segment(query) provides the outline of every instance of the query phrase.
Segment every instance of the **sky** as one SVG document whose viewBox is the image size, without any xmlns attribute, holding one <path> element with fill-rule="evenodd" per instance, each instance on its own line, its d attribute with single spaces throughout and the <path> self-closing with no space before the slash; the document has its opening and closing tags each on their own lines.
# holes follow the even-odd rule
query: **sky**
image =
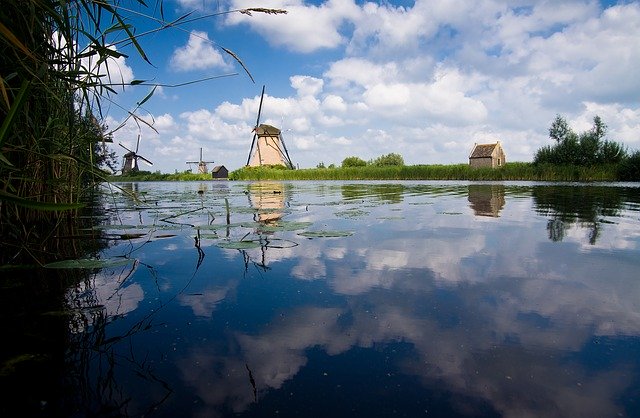
<svg viewBox="0 0 640 418">
<path fill-rule="evenodd" d="M 118 143 L 133 149 L 140 134 L 139 154 L 154 163 L 152 168 L 141 163 L 140 169 L 168 173 L 198 168 L 185 162 L 199 160 L 200 147 L 205 161 L 234 170 L 246 165 L 263 85 L 265 93 L 260 122 L 279 127 L 294 165 L 303 168 L 316 167 L 319 163 L 340 165 L 346 157 L 355 156 L 368 160 L 391 153 L 401 154 L 406 164 L 443 164 L 466 163 L 474 143 L 502 142 L 507 161 L 530 161 L 539 147 L 552 144 L 547 132 L 556 115 L 564 116 L 577 133 L 590 129 L 596 114 L 609 126 L 607 138 L 625 144 L 631 152 L 640 149 L 640 7 L 639 1 L 429 0 L 362 1 L 358 0 L 163 0 L 164 21 L 172 21 L 188 13 L 187 21 L 138 38 L 150 62 L 145 62 L 133 47 L 114 42 L 114 48 L 128 56 L 109 61 L 111 82 L 126 84 L 138 79 L 146 82 L 121 88 L 102 101 L 103 121 L 113 133 L 112 149 L 118 154 L 120 165 L 125 151 Z M 161 26 L 160 8 L 149 2 L 150 7 L 121 10 L 139 34 Z M 225 12 L 252 6 L 287 10 L 287 14 Z M 147 124 L 125 117 L 133 111 Z M 159 85 L 145 102 L 155 83 Z"/>
</svg>

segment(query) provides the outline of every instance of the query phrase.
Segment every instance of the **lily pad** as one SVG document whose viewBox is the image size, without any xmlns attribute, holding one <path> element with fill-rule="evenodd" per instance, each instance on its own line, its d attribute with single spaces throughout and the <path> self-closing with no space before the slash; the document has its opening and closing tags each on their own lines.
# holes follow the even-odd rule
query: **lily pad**
<svg viewBox="0 0 640 418">
<path fill-rule="evenodd" d="M 269 225 L 265 225 L 260 227 L 261 230 L 266 232 L 287 231 L 293 231 L 297 230 L 304 229 L 312 225 L 312 222 L 280 222 L 277 224 Z"/>
<path fill-rule="evenodd" d="M 224 249 L 235 249 L 239 250 L 248 249 L 259 248 L 261 245 L 260 241 L 254 240 L 248 240 L 244 241 L 228 241 L 218 242 L 217 246 Z"/>
<path fill-rule="evenodd" d="M 135 259 L 121 258 L 112 258 L 110 259 L 82 259 L 66 260 L 49 263 L 43 266 L 46 268 L 61 269 L 87 269 L 102 268 L 126 266 L 135 262 Z"/>
<path fill-rule="evenodd" d="M 352 236 L 354 232 L 350 231 L 338 231 L 322 230 L 317 231 L 306 231 L 297 234 L 309 238 L 324 238 L 345 237 Z"/>
</svg>

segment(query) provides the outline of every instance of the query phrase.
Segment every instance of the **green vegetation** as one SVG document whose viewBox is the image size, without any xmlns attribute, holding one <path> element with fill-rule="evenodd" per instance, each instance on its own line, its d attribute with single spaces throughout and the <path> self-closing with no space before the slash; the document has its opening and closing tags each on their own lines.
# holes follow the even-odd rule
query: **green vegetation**
<svg viewBox="0 0 640 418">
<path fill-rule="evenodd" d="M 573 131 L 562 116 L 557 115 L 549 130 L 549 136 L 557 142 L 553 145 L 543 147 L 537 151 L 533 163 L 540 164 L 573 165 L 582 166 L 595 166 L 609 164 L 618 164 L 627 158 L 627 152 L 621 144 L 604 139 L 607 131 L 607 127 L 598 115 L 594 117 L 594 126 L 589 130 L 578 134 Z"/>
<path fill-rule="evenodd" d="M 79 211 L 87 202 L 95 184 L 106 179 L 101 167 L 115 167 L 114 155 L 103 152 L 104 143 L 110 140 L 110 134 L 101 120 L 103 103 L 121 107 L 114 99 L 118 89 L 127 86 L 146 86 L 151 90 L 131 109 L 124 109 L 129 116 L 124 121 L 134 119 L 137 124 L 149 124 L 136 114 L 142 105 L 151 98 L 157 85 L 146 80 L 136 80 L 126 83 L 109 74 L 108 60 L 135 55 L 151 64 L 137 38 L 163 30 L 171 29 L 194 21 L 185 14 L 172 22 L 164 22 L 162 0 L 149 4 L 143 0 L 130 0 L 124 8 L 119 0 L 3 0 L 0 14 L 0 263 L 14 263 L 36 261 L 42 264 L 51 259 L 76 256 L 83 251 L 73 239 L 62 240 L 58 237 L 78 235 Z M 253 13 L 280 14 L 287 12 L 279 9 L 250 8 L 215 12 L 207 17 L 236 12 L 248 15 Z M 147 18 L 154 27 L 139 33 L 129 22 L 130 13 Z M 232 51 L 219 47 L 238 62 L 251 77 L 243 63 Z M 215 76 L 189 83 L 216 78 Z"/>
<path fill-rule="evenodd" d="M 354 156 L 350 157 L 348 157 L 343 160 L 341 164 L 342 168 L 355 167 L 363 167 L 367 165 L 366 161 L 358 157 Z"/>
<path fill-rule="evenodd" d="M 370 165 L 379 167 L 396 166 L 404 166 L 404 160 L 402 156 L 398 154 L 394 153 L 389 153 L 391 154 L 384 155 L 377 158 L 368 163 Z"/>
<path fill-rule="evenodd" d="M 617 180 L 617 165 L 606 165 L 595 167 L 586 167 L 566 165 L 534 164 L 530 163 L 514 162 L 497 169 L 485 168 L 471 168 L 467 164 L 447 165 L 382 166 L 372 166 L 356 167 L 286 170 L 274 170 L 267 168 L 244 168 L 231 172 L 229 176 L 231 180 L 455 180 L 514 181 L 518 180 L 535 181 L 613 181 Z"/>
<path fill-rule="evenodd" d="M 178 172 L 171 174 L 157 172 L 142 171 L 130 172 L 125 175 L 107 177 L 109 181 L 116 182 L 145 181 L 199 181 L 212 180 L 212 176 L 209 172 L 208 174 L 194 173 L 187 171 L 179 173 Z"/>
<path fill-rule="evenodd" d="M 355 156 L 348 157 L 343 160 L 341 166 L 342 168 L 355 167 L 375 166 L 375 167 L 398 166 L 404 166 L 404 160 L 402 156 L 398 154 L 394 153 L 389 153 L 389 154 L 381 156 L 368 162 L 367 162 L 360 158 Z M 324 168 L 324 163 L 322 167 L 317 168 Z"/>
</svg>

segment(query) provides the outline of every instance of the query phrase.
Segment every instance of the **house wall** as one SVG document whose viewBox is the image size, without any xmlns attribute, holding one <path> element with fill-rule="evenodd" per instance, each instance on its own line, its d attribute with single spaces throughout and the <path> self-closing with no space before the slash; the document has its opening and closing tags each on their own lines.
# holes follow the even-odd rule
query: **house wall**
<svg viewBox="0 0 640 418">
<path fill-rule="evenodd" d="M 494 168 L 503 166 L 506 162 L 506 157 L 504 152 L 501 146 L 499 144 L 495 149 L 493 153 L 493 157 L 492 166 Z"/>
<path fill-rule="evenodd" d="M 471 158 L 469 159 L 469 163 L 470 167 L 476 168 L 485 167 L 493 167 L 493 160 L 490 156 L 485 158 Z"/>
</svg>

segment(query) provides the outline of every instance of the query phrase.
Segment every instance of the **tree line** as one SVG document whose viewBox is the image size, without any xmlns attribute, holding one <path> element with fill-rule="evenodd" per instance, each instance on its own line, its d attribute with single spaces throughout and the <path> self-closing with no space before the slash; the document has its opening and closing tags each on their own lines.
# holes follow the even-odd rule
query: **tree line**
<svg viewBox="0 0 640 418">
<path fill-rule="evenodd" d="M 580 167 L 593 167 L 611 165 L 616 165 L 619 180 L 640 180 L 640 151 L 636 151 L 630 154 L 625 146 L 617 142 L 605 138 L 608 128 L 599 116 L 594 116 L 592 129 L 579 133 L 574 131 L 563 116 L 557 115 L 549 129 L 549 137 L 556 143 L 541 147 L 534 156 L 534 165 L 570 165 Z"/>
</svg>

